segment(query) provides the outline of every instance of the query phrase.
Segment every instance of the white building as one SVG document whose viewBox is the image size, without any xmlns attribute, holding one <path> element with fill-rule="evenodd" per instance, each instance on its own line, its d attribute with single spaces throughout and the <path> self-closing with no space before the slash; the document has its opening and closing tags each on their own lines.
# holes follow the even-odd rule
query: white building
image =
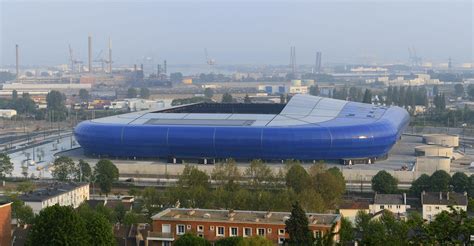
<svg viewBox="0 0 474 246">
<path fill-rule="evenodd" d="M 32 208 L 34 213 L 37 214 L 44 208 L 57 204 L 64 206 L 71 206 L 76 209 L 81 203 L 89 199 L 89 183 L 55 183 L 47 187 L 38 189 L 34 191 L 20 196 L 19 198 Z"/>
<path fill-rule="evenodd" d="M 374 200 L 373 204 L 369 205 L 369 209 L 371 214 L 376 214 L 384 210 L 388 210 L 389 211 L 396 215 L 403 217 L 406 215 L 407 208 L 410 208 L 410 205 L 407 205 L 406 198 L 406 193 L 400 194 L 379 194 L 375 193 Z"/>
<path fill-rule="evenodd" d="M 450 211 L 449 205 L 450 207 L 451 205 L 454 209 L 459 210 L 467 211 L 467 207 L 468 203 L 467 193 L 443 192 L 427 192 L 423 191 L 421 195 L 422 213 L 424 220 L 431 221 L 435 219 L 435 216 L 443 211 Z"/>
<path fill-rule="evenodd" d="M 0 109 L 0 118 L 7 118 L 9 119 L 17 115 L 17 111 L 13 109 Z"/>
</svg>

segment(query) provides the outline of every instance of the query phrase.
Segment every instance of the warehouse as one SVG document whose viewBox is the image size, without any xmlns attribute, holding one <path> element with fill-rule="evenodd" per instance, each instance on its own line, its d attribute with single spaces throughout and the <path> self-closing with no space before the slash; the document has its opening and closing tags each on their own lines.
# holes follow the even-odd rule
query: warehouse
<svg viewBox="0 0 474 246">
<path fill-rule="evenodd" d="M 305 161 L 324 160 L 342 160 L 367 158 L 373 161 L 378 158 L 385 157 L 396 142 L 409 122 L 409 115 L 404 109 L 397 107 L 388 107 L 303 95 L 294 95 L 287 104 L 249 104 L 229 103 L 225 104 L 209 103 L 201 103 L 174 107 L 157 111 L 145 111 L 115 116 L 81 122 L 75 129 L 75 137 L 87 155 L 103 157 L 148 158 L 165 158 L 169 160 L 184 159 L 193 159 L 210 160 L 232 158 L 239 160 L 260 159 L 278 161 L 292 159 Z"/>
</svg>

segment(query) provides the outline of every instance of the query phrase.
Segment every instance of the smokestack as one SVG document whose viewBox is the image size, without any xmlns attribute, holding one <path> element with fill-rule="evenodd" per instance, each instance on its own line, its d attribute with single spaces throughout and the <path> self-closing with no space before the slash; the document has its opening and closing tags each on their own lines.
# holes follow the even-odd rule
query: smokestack
<svg viewBox="0 0 474 246">
<path fill-rule="evenodd" d="M 88 37 L 88 65 L 89 73 L 92 73 L 92 38 L 90 34 Z"/>
<path fill-rule="evenodd" d="M 19 46 L 17 43 L 15 47 L 16 47 L 16 78 L 18 81 L 19 77 Z"/>
<path fill-rule="evenodd" d="M 164 60 L 164 66 L 163 71 L 164 69 L 164 74 L 167 74 L 167 62 L 168 61 Z"/>
<path fill-rule="evenodd" d="M 112 49 L 111 40 L 109 37 L 109 61 L 108 59 L 109 65 L 109 73 L 112 74 Z"/>
</svg>

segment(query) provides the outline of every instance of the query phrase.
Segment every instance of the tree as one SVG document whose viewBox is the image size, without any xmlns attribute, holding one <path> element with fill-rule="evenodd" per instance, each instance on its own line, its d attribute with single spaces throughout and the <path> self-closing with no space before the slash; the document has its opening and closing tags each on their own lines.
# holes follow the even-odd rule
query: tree
<svg viewBox="0 0 474 246">
<path fill-rule="evenodd" d="M 27 205 L 21 200 L 15 196 L 11 198 L 12 204 L 12 217 L 17 219 L 17 224 L 20 226 L 32 224 L 35 216 L 31 207 Z"/>
<path fill-rule="evenodd" d="M 398 189 L 398 180 L 395 178 L 390 174 L 384 170 L 377 172 L 377 174 L 372 178 L 371 184 L 372 182 L 372 189 L 376 192 L 383 193 L 387 194 L 396 193 Z"/>
<path fill-rule="evenodd" d="M 319 96 L 320 92 L 320 90 L 318 86 L 319 85 L 313 85 L 315 86 L 310 86 L 309 90 L 309 94 L 315 96 Z"/>
<path fill-rule="evenodd" d="M 136 89 L 132 87 L 128 89 L 127 93 L 127 97 L 130 98 L 136 98 L 138 93 Z"/>
<path fill-rule="evenodd" d="M 202 238 L 190 233 L 185 233 L 185 234 L 179 237 L 173 244 L 175 246 L 187 246 L 191 245 L 196 246 L 209 246 L 211 245 L 206 239 Z"/>
<path fill-rule="evenodd" d="M 245 238 L 242 244 L 237 246 L 270 246 L 274 245 L 273 242 L 266 238 L 261 236 L 251 236 L 253 237 L 249 237 Z"/>
<path fill-rule="evenodd" d="M 252 101 L 248 94 L 246 94 L 246 96 L 244 98 L 244 103 L 252 103 Z"/>
<path fill-rule="evenodd" d="M 58 91 L 53 90 L 49 92 L 46 97 L 47 106 L 48 110 L 53 110 L 57 112 L 60 112 L 65 111 L 65 99 L 66 99 L 65 95 Z"/>
<path fill-rule="evenodd" d="M 457 210 L 450 206 L 450 211 L 443 211 L 436 216 L 434 220 L 430 222 L 427 226 L 428 235 L 429 235 L 430 242 L 425 244 L 438 245 L 470 245 L 470 237 L 474 232 L 474 219 L 467 217 L 467 211 Z"/>
<path fill-rule="evenodd" d="M 457 172 L 452 176 L 451 181 L 451 185 L 453 186 L 453 190 L 456 192 L 461 193 L 466 192 L 469 188 L 469 178 L 465 173 L 461 172 Z"/>
<path fill-rule="evenodd" d="M 443 170 L 438 170 L 433 173 L 430 178 L 430 191 L 437 192 L 447 192 L 449 188 L 449 185 L 451 181 L 451 177 L 448 173 Z"/>
<path fill-rule="evenodd" d="M 77 212 L 84 222 L 86 227 L 87 233 L 90 237 L 90 245 L 116 245 L 115 237 L 112 231 L 112 226 L 108 219 L 104 215 L 97 212 L 92 209 L 85 203 L 78 208 Z"/>
<path fill-rule="evenodd" d="M 186 165 L 182 173 L 179 178 L 179 183 L 183 186 L 191 187 L 200 186 L 207 188 L 209 187 L 209 177 L 205 172 L 201 171 L 195 166 L 190 165 Z"/>
<path fill-rule="evenodd" d="M 262 187 L 264 183 L 268 183 L 274 180 L 273 172 L 272 172 L 271 168 L 264 164 L 263 161 L 258 159 L 259 160 L 252 160 L 249 166 L 245 171 L 245 175 L 249 178 L 250 178 L 250 185 L 256 188 L 261 187 Z"/>
<path fill-rule="evenodd" d="M 285 178 L 287 187 L 291 188 L 297 193 L 299 193 L 306 189 L 310 186 L 311 180 L 309 175 L 306 171 L 300 164 L 296 163 L 297 164 L 292 164 L 287 173 Z"/>
<path fill-rule="evenodd" d="M 419 197 L 422 192 L 425 191 L 429 191 L 430 189 L 430 176 L 429 176 L 426 174 L 422 174 L 419 178 L 412 182 L 410 189 L 411 194 L 415 195 L 415 196 Z"/>
<path fill-rule="evenodd" d="M 154 187 L 146 187 L 142 192 L 142 194 L 143 204 L 146 209 L 147 210 L 149 215 L 152 216 L 155 212 L 159 211 L 159 207 L 157 205 L 161 204 L 160 203 L 160 197 L 158 192 L 156 188 Z"/>
<path fill-rule="evenodd" d="M 54 161 L 53 166 L 52 176 L 56 179 L 60 181 L 65 181 L 72 180 L 74 175 L 77 173 L 74 161 L 70 158 L 65 156 L 61 156 Z"/>
<path fill-rule="evenodd" d="M 212 179 L 219 182 L 220 184 L 225 183 L 226 185 L 226 189 L 232 191 L 236 190 L 237 186 L 237 181 L 241 178 L 241 174 L 234 160 L 233 159 L 229 159 L 224 163 L 216 164 L 211 174 Z"/>
<path fill-rule="evenodd" d="M 134 225 L 140 222 L 140 217 L 137 213 L 130 211 L 125 214 L 124 220 L 124 224 L 129 226 Z"/>
<path fill-rule="evenodd" d="M 14 101 L 18 99 L 18 94 L 17 90 L 13 90 L 12 93 L 12 100 Z"/>
<path fill-rule="evenodd" d="M 170 78 L 171 82 L 176 83 L 178 83 L 182 81 L 183 77 L 182 73 L 178 72 L 174 73 L 172 73 L 170 74 Z"/>
<path fill-rule="evenodd" d="M 364 94 L 362 102 L 365 103 L 371 104 L 372 102 L 372 94 L 370 89 L 366 89 Z"/>
<path fill-rule="evenodd" d="M 298 202 L 297 202 L 292 205 L 291 215 L 289 219 L 285 221 L 286 230 L 289 234 L 289 238 L 288 243 L 291 245 L 309 245 L 313 243 L 313 238 L 309 229 L 308 224 L 308 218 L 304 210 L 303 210 Z"/>
<path fill-rule="evenodd" d="M 352 223 L 351 221 L 344 217 L 342 217 L 341 220 L 341 225 L 339 230 L 340 244 L 342 245 L 346 245 L 349 243 L 353 242 L 354 240 L 355 235 Z"/>
<path fill-rule="evenodd" d="M 27 245 L 49 245 L 47 246 L 56 245 L 90 245 L 90 236 L 88 235 L 86 225 L 82 218 L 76 213 L 72 207 L 66 206 L 60 206 L 57 204 L 44 208 L 34 220 L 34 222 L 28 234 Z"/>
<path fill-rule="evenodd" d="M 76 172 L 76 180 L 81 181 L 90 181 L 90 179 L 92 175 L 92 170 L 89 164 L 85 161 L 81 159 L 80 158 Z"/>
<path fill-rule="evenodd" d="M 214 94 L 214 92 L 212 88 L 205 88 L 204 93 L 205 97 L 210 98 L 212 98 Z"/>
<path fill-rule="evenodd" d="M 222 99 L 222 103 L 231 103 L 233 102 L 233 98 L 231 94 L 227 92 L 223 94 Z"/>
<path fill-rule="evenodd" d="M 97 184 L 98 182 L 101 190 L 107 196 L 110 191 L 111 191 L 112 183 L 117 180 L 118 180 L 119 173 L 117 168 L 110 160 L 102 159 L 101 158 L 94 168 L 94 173 L 96 178 Z"/>
<path fill-rule="evenodd" d="M 30 181 L 25 181 L 18 184 L 17 189 L 17 191 L 24 194 L 34 190 L 35 188 L 35 184 Z"/>
<path fill-rule="evenodd" d="M 140 90 L 140 97 L 144 99 L 148 99 L 150 96 L 150 90 L 148 88 L 144 87 L 143 86 Z"/>
<path fill-rule="evenodd" d="M 89 92 L 85 89 L 80 89 L 79 92 L 79 97 L 83 102 L 87 102 L 90 98 L 90 96 Z"/>
<path fill-rule="evenodd" d="M 126 210 L 124 205 L 122 204 L 124 203 L 118 203 L 114 208 L 114 213 L 116 217 L 117 222 L 120 224 L 122 224 L 124 221 L 125 216 L 127 211 Z"/>
<path fill-rule="evenodd" d="M 217 240 L 214 244 L 214 246 L 234 246 L 243 245 L 244 243 L 244 238 L 239 236 L 235 236 L 231 237 L 228 237 Z"/>
<path fill-rule="evenodd" d="M 459 83 L 454 86 L 456 96 L 461 97 L 465 96 L 464 95 L 464 86 L 461 84 Z"/>
<path fill-rule="evenodd" d="M 320 194 L 325 202 L 327 208 L 333 208 L 338 204 L 342 197 L 345 192 L 345 181 L 343 176 L 338 167 L 334 167 L 321 173 L 316 174 L 313 178 L 313 186 L 316 191 Z"/>
<path fill-rule="evenodd" d="M 8 175 L 11 175 L 14 166 L 13 165 L 9 156 L 5 153 L 0 153 L 0 179 L 4 179 L 8 173 Z"/>
</svg>

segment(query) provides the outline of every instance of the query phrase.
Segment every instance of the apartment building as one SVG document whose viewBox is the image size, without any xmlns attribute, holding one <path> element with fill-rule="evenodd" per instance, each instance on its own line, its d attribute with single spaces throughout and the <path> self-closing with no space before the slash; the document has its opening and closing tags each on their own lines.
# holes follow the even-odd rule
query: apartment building
<svg viewBox="0 0 474 246">
<path fill-rule="evenodd" d="M 467 193 L 443 192 L 427 192 L 423 191 L 421 195 L 422 213 L 424 220 L 431 221 L 435 219 L 435 216 L 443 211 L 450 211 L 450 205 L 455 209 L 467 211 L 468 200 Z"/>
<path fill-rule="evenodd" d="M 76 209 L 81 203 L 89 199 L 89 183 L 54 183 L 46 187 L 38 189 L 20 196 L 19 198 L 32 208 L 34 213 L 38 214 L 43 208 L 57 204 L 64 206 L 71 206 Z"/>
<path fill-rule="evenodd" d="M 400 194 L 380 194 L 376 193 L 374 196 L 373 204 L 370 205 L 369 208 L 371 214 L 376 214 L 384 210 L 387 210 L 391 212 L 395 215 L 399 217 L 405 217 L 407 209 L 410 208 L 410 205 L 407 205 L 406 193 Z"/>
<path fill-rule="evenodd" d="M 147 238 L 149 246 L 158 245 L 163 246 L 170 245 L 180 236 L 188 232 L 191 232 L 212 242 L 225 237 L 231 237 L 236 236 L 249 237 L 257 235 L 265 237 L 276 244 L 282 244 L 288 235 L 285 229 L 285 221 L 291 217 L 289 212 L 242 211 L 238 210 L 221 210 L 201 209 L 169 208 L 153 216 L 153 224 L 152 229 Z M 325 214 L 307 213 L 309 221 L 309 227 L 315 237 L 321 237 L 330 231 L 333 224 L 337 224 L 333 230 L 338 231 L 340 227 L 340 215 L 336 214 Z M 339 241 L 337 234 L 334 239 Z"/>
</svg>

